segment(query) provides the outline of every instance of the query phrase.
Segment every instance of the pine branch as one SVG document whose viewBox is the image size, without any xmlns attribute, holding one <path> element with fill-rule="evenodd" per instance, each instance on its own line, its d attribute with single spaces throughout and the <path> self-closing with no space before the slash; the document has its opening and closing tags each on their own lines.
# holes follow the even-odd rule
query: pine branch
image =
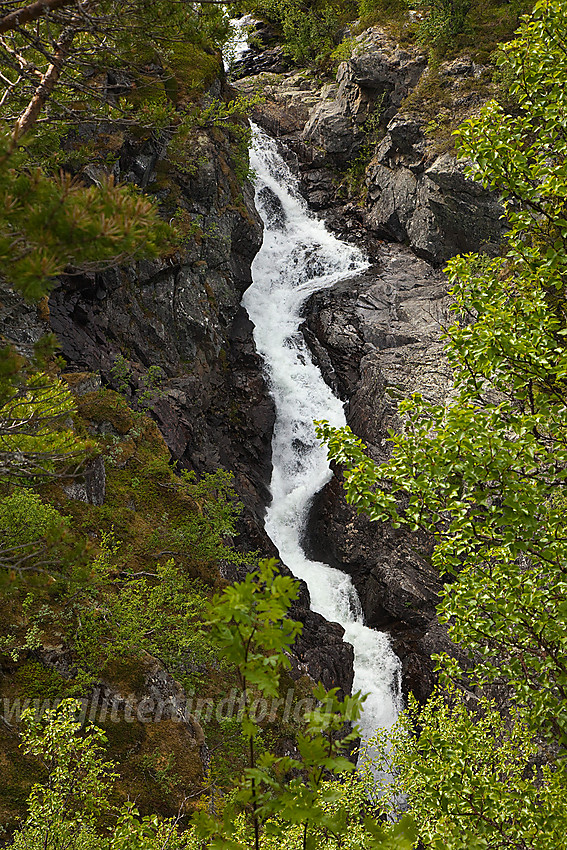
<svg viewBox="0 0 567 850">
<path fill-rule="evenodd" d="M 75 4 L 77 0 L 35 0 L 37 1 L 12 12 L 0 19 L 0 34 L 10 31 L 24 24 L 35 21 L 48 12 L 70 5 Z"/>
</svg>

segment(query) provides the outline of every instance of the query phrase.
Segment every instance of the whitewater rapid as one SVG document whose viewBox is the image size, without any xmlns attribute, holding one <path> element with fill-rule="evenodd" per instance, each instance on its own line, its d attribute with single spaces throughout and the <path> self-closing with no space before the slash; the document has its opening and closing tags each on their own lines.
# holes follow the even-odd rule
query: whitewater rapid
<svg viewBox="0 0 567 850">
<path fill-rule="evenodd" d="M 263 245 L 252 266 L 253 282 L 244 295 L 243 303 L 254 325 L 256 346 L 263 359 L 271 393 L 275 401 L 276 417 L 273 439 L 272 501 L 267 511 L 265 527 L 285 564 L 308 585 L 313 610 L 345 627 L 345 640 L 354 645 L 354 689 L 368 694 L 360 727 L 364 742 L 379 728 L 390 728 L 401 708 L 400 685 L 400 662 L 392 650 L 387 635 L 365 627 L 360 602 L 350 577 L 326 564 L 308 559 L 301 544 L 313 498 L 332 477 L 324 449 L 316 438 L 313 420 L 326 419 L 335 427 L 346 425 L 343 405 L 327 385 L 312 360 L 299 329 L 303 304 L 312 293 L 364 270 L 369 265 L 359 250 L 338 240 L 327 231 L 323 223 L 310 214 L 298 191 L 296 180 L 278 152 L 276 142 L 254 127 L 250 159 L 256 178 L 256 203 L 265 224 Z"/>
</svg>

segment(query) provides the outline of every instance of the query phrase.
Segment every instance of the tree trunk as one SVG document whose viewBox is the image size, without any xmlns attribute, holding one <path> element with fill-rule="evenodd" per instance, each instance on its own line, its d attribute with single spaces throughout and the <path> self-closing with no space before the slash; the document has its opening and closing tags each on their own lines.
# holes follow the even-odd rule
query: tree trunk
<svg viewBox="0 0 567 850">
<path fill-rule="evenodd" d="M 67 28 L 62 33 L 56 48 L 53 61 L 49 66 L 29 104 L 16 123 L 14 130 L 14 136 L 19 137 L 29 131 L 36 121 L 42 109 L 57 83 L 64 63 L 68 55 L 74 37 L 77 31 L 73 28 Z"/>
</svg>

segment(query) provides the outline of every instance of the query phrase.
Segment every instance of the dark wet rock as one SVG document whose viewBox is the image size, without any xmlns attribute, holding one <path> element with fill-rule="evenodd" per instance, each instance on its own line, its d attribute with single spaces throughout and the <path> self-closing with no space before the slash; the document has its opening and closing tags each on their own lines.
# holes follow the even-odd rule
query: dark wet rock
<svg viewBox="0 0 567 850">
<path fill-rule="evenodd" d="M 430 547 L 429 541 L 408 533 L 406 529 L 393 529 L 387 524 L 371 523 L 366 516 L 357 516 L 355 511 L 346 504 L 340 478 L 335 476 L 314 502 L 307 538 L 308 553 L 314 558 L 325 561 L 350 574 L 360 597 L 367 626 L 391 633 L 394 649 L 402 661 L 402 681 L 405 695 L 410 690 L 417 695 L 430 692 L 435 680 L 430 652 L 425 650 L 423 642 L 425 634 L 436 624 L 436 606 L 442 585 L 436 572 L 429 563 Z"/>
<path fill-rule="evenodd" d="M 266 49 L 259 49 L 251 48 L 237 61 L 231 66 L 231 78 L 235 80 L 254 74 L 262 72 L 273 73 L 281 73 L 289 70 L 292 64 L 291 58 L 284 51 L 280 45 Z"/>
<path fill-rule="evenodd" d="M 286 223 L 286 214 L 281 201 L 277 195 L 267 186 L 263 186 L 257 193 L 257 201 L 259 201 L 266 215 L 268 227 L 271 229 L 283 230 Z"/>
<path fill-rule="evenodd" d="M 290 658 L 291 663 L 290 676 L 295 681 L 306 675 L 315 683 L 322 682 L 327 689 L 338 687 L 345 694 L 351 694 L 354 672 L 354 650 L 351 644 L 343 641 L 344 629 L 340 624 L 328 621 L 321 615 L 310 610 L 310 594 L 305 582 L 299 579 L 299 592 L 289 611 L 289 617 L 302 623 L 302 634 L 296 639 Z M 231 582 L 241 581 L 245 578 L 247 567 L 226 562 L 222 567 L 222 577 Z M 290 569 L 280 562 L 279 571 L 284 575 L 295 578 Z M 272 551 L 267 550 L 269 555 L 277 557 L 277 551 L 274 546 Z"/>
<path fill-rule="evenodd" d="M 241 25 L 246 29 L 248 46 L 238 59 L 230 61 L 228 73 L 231 80 L 236 81 L 244 77 L 266 73 L 278 74 L 286 71 L 292 66 L 292 61 L 278 42 L 279 38 L 277 32 L 268 22 L 256 20 L 250 16 L 245 16 L 241 21 Z"/>
<path fill-rule="evenodd" d="M 381 261 L 364 274 L 313 295 L 307 307 L 306 338 L 320 364 L 326 380 L 348 400 L 347 419 L 354 431 L 365 441 L 374 460 L 384 460 L 389 455 L 388 428 L 400 429 L 397 401 L 417 390 L 431 401 L 441 402 L 450 397 L 452 388 L 450 371 L 439 339 L 441 324 L 446 320 L 449 303 L 444 276 L 404 247 L 383 245 Z M 370 522 L 346 504 L 339 471 L 314 501 L 306 541 L 310 555 L 349 572 L 358 591 L 367 625 L 390 632 L 395 650 L 402 660 L 404 689 L 422 698 L 430 692 L 435 680 L 431 652 L 454 650 L 445 630 L 436 621 L 436 607 L 443 584 L 430 562 L 432 542 L 426 535 L 409 533 L 406 528 L 394 529 L 388 524 Z"/>
<path fill-rule="evenodd" d="M 14 291 L 4 282 L 0 280 L 0 339 L 5 342 L 12 343 L 21 355 L 28 358 L 33 356 L 34 346 L 44 335 L 50 331 L 49 318 L 49 312 L 46 298 L 38 304 L 28 304 L 18 293 Z"/>
<path fill-rule="evenodd" d="M 294 606 L 289 615 L 303 623 L 302 633 L 297 639 L 293 648 L 294 659 L 290 673 L 293 679 L 297 679 L 306 673 L 315 682 L 321 682 L 327 690 L 338 686 L 343 694 L 351 694 L 353 679 L 354 650 L 351 644 L 344 642 L 344 628 L 337 623 L 328 622 L 324 617 L 304 607 Z"/>
</svg>

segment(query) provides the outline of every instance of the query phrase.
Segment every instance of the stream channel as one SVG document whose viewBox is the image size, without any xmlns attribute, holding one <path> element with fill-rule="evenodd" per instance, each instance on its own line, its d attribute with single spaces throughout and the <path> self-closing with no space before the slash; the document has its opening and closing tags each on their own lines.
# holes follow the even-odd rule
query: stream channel
<svg viewBox="0 0 567 850">
<path fill-rule="evenodd" d="M 401 667 L 386 634 L 365 627 L 359 598 L 350 577 L 340 570 L 307 558 L 301 545 L 313 499 L 331 477 L 325 449 L 316 438 L 313 420 L 325 419 L 338 428 L 346 424 L 343 405 L 322 378 L 307 349 L 299 327 L 302 321 L 302 306 L 312 293 L 368 268 L 368 263 L 357 248 L 337 240 L 308 209 L 298 190 L 296 180 L 279 153 L 276 142 L 254 126 L 250 161 L 256 176 L 256 204 L 265 225 L 263 245 L 252 266 L 253 281 L 242 301 L 253 323 L 256 346 L 263 359 L 269 387 L 276 404 L 276 420 L 272 442 L 273 466 L 271 485 L 272 501 L 266 512 L 265 527 L 283 561 L 309 588 L 312 609 L 345 628 L 344 639 L 354 645 L 354 689 L 368 694 L 360 724 L 363 744 L 379 728 L 390 728 L 401 708 Z"/>
</svg>

